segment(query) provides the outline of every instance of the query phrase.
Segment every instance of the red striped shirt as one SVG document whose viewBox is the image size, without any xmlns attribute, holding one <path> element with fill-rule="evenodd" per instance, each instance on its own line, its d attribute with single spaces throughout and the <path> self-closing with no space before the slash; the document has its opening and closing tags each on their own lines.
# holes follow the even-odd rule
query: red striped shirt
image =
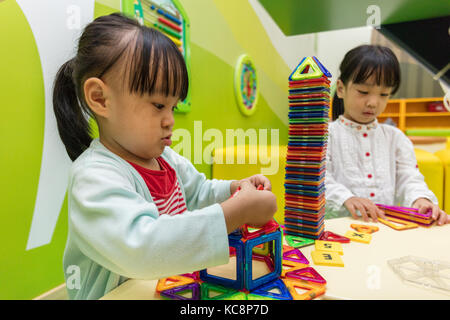
<svg viewBox="0 0 450 320">
<path fill-rule="evenodd" d="M 160 215 L 165 214 L 173 215 L 182 213 L 187 210 L 185 202 L 177 179 L 175 170 L 160 156 L 157 160 L 162 170 L 154 170 L 148 169 L 133 163 L 129 162 L 138 172 L 142 177 L 146 184 L 158 209 Z"/>
</svg>

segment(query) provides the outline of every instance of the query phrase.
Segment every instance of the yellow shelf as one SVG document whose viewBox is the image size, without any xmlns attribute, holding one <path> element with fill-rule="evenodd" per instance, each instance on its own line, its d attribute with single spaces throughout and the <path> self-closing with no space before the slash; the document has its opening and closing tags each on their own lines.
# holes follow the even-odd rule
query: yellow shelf
<svg viewBox="0 0 450 320">
<path fill-rule="evenodd" d="M 429 98 L 401 99 L 395 99 L 389 100 L 385 110 L 386 112 L 382 114 L 378 117 L 384 119 L 389 117 L 392 118 L 396 118 L 397 127 L 404 132 L 407 130 L 414 128 L 450 129 L 450 112 L 428 112 L 427 109 L 429 103 L 434 102 L 440 102 L 444 99 L 440 97 L 431 97 Z"/>
<path fill-rule="evenodd" d="M 407 113 L 406 116 L 409 117 L 426 117 L 443 116 L 450 116 L 450 112 L 420 112 L 416 113 Z"/>
<path fill-rule="evenodd" d="M 382 118 L 389 117 L 399 117 L 400 114 L 398 113 L 383 113 L 378 116 L 379 117 L 384 117 Z"/>
</svg>

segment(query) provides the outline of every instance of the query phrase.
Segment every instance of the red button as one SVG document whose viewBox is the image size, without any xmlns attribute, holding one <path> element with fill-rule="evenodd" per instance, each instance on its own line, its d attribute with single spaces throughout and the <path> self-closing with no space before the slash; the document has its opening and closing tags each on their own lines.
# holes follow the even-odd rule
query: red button
<svg viewBox="0 0 450 320">
<path fill-rule="evenodd" d="M 370 196 L 373 197 L 376 195 L 373 193 L 371 193 Z"/>
<path fill-rule="evenodd" d="M 364 132 L 363 137 L 367 137 L 368 136 L 366 132 L 365 134 Z"/>
<path fill-rule="evenodd" d="M 370 174 L 368 174 L 368 178 L 372 178 L 372 175 Z"/>
<path fill-rule="evenodd" d="M 368 152 L 365 154 L 368 158 L 370 155 L 370 153 Z"/>
</svg>

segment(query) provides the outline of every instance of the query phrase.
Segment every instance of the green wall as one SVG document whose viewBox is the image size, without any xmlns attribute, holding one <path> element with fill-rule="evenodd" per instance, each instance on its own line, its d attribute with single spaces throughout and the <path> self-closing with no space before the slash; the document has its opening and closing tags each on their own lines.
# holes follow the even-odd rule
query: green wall
<svg viewBox="0 0 450 320">
<path fill-rule="evenodd" d="M 44 131 L 44 112 L 45 108 L 44 89 L 41 66 L 37 49 L 32 32 L 23 13 L 15 1 L 0 2 L 0 41 L 1 45 L 0 58 L 0 97 L 2 113 L 0 120 L 0 188 L 0 200 L 1 204 L 0 217 L 0 299 L 29 299 L 63 282 L 62 259 L 67 233 L 67 214 L 61 214 L 51 244 L 34 249 L 25 251 L 32 218 L 40 170 Z M 65 202 L 61 212 L 67 212 Z"/>
<path fill-rule="evenodd" d="M 38 182 L 43 143 L 45 101 L 41 66 L 33 35 L 24 15 L 15 1 L 9 0 L 0 3 L 0 75 L 0 98 L 3 115 L 0 119 L 0 143 L 1 149 L 0 164 L 3 169 L 0 174 L 0 198 L 2 205 L 0 212 L 1 225 L 0 242 L 0 299 L 31 299 L 63 283 L 64 279 L 62 261 L 67 234 L 67 205 L 65 200 L 51 243 L 28 251 L 25 250 L 31 223 Z M 192 108 L 190 113 L 176 115 L 175 129 L 182 128 L 189 130 L 194 140 L 194 121 L 202 121 L 203 132 L 210 128 L 220 129 L 225 137 L 225 129 L 279 129 L 280 144 L 287 143 L 287 120 L 280 120 L 280 114 L 287 114 L 287 78 L 290 71 L 274 48 L 249 3 L 243 0 L 180 0 L 191 21 L 191 80 Z M 235 64 L 239 56 L 244 53 L 249 54 L 255 62 L 261 87 L 256 114 L 249 118 L 242 115 L 236 104 L 233 82 Z M 120 2 L 116 0 L 103 0 L 95 5 L 95 17 L 117 11 Z M 207 177 L 211 177 L 211 166 L 207 164 L 195 164 L 196 168 L 205 173 Z M 203 149 L 211 142 L 203 141 Z M 191 142 L 191 155 L 195 146 Z"/>
</svg>

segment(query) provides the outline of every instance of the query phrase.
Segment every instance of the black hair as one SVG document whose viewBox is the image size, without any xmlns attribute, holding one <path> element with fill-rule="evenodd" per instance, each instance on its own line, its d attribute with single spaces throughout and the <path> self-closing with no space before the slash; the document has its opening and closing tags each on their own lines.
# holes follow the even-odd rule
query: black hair
<svg viewBox="0 0 450 320">
<path fill-rule="evenodd" d="M 92 140 L 90 126 L 88 120 L 89 116 L 95 117 L 85 101 L 83 87 L 86 80 L 92 77 L 101 78 L 117 64 L 119 60 L 123 60 L 127 63 L 123 69 L 125 74 L 121 75 L 121 79 L 128 79 L 128 92 L 141 95 L 158 93 L 175 96 L 182 100 L 186 98 L 188 90 L 188 77 L 186 65 L 183 56 L 177 46 L 167 37 L 157 30 L 142 25 L 136 20 L 119 13 L 114 13 L 106 16 L 99 17 L 85 27 L 79 41 L 76 56 L 62 65 L 58 71 L 55 79 L 53 91 L 53 106 L 59 134 L 70 158 L 74 161 L 90 144 Z"/>
<path fill-rule="evenodd" d="M 350 80 L 354 83 L 363 83 L 374 74 L 377 85 L 381 85 L 392 88 L 391 94 L 393 94 L 398 90 L 400 83 L 400 69 L 398 60 L 392 50 L 387 47 L 376 45 L 361 45 L 347 52 L 339 67 L 340 73 L 339 78 L 346 86 Z M 332 119 L 336 120 L 340 115 L 344 113 L 344 103 L 342 99 L 337 96 L 337 92 L 335 92 L 332 104 Z"/>
</svg>

